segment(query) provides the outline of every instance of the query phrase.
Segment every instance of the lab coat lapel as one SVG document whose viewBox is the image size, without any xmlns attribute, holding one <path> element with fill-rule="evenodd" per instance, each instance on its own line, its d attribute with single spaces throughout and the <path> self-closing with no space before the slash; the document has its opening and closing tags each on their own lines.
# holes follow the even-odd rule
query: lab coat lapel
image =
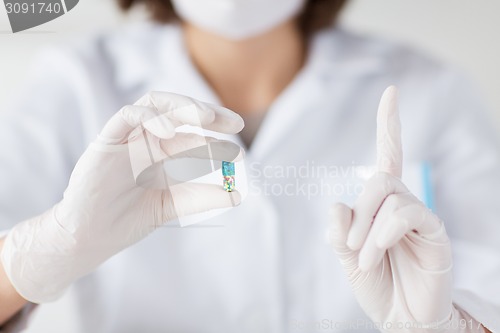
<svg viewBox="0 0 500 333">
<path fill-rule="evenodd" d="M 304 117 L 318 114 L 315 109 L 325 108 L 336 113 L 335 117 L 340 116 L 340 110 L 345 110 L 346 95 L 352 95 L 349 82 L 358 82 L 360 75 L 368 76 L 380 71 L 383 67 L 383 63 L 380 58 L 367 56 L 353 51 L 357 46 L 351 44 L 344 31 L 335 29 L 321 32 L 311 41 L 307 63 L 303 69 L 273 104 L 267 114 L 257 134 L 252 147 L 252 156 L 257 159 L 263 159 L 278 151 L 280 147 L 287 144 L 287 137 L 294 134 Z M 310 129 L 309 133 L 314 136 L 314 129 Z M 331 100 L 339 104 L 333 106 Z"/>
<path fill-rule="evenodd" d="M 262 159 L 273 152 L 279 149 L 280 145 L 287 145 L 287 135 L 293 135 L 292 128 L 299 120 L 303 112 L 306 112 L 307 108 L 313 108 L 323 92 L 324 87 L 322 87 L 318 78 L 312 77 L 306 67 L 277 99 L 270 108 L 263 121 L 255 137 L 251 150 L 252 156 L 257 159 Z"/>
<path fill-rule="evenodd" d="M 259 160 L 265 158 L 287 143 L 287 136 L 292 135 L 302 119 L 317 108 L 325 107 L 325 103 L 332 100 L 343 101 L 340 95 L 336 99 L 329 98 L 334 94 L 342 94 L 346 91 L 332 91 L 338 86 L 346 86 L 346 80 L 355 78 L 359 79 L 359 75 L 369 75 L 383 68 L 380 58 L 369 57 L 354 51 L 357 46 L 342 30 L 326 31 L 317 35 L 311 42 L 309 50 L 308 61 L 303 69 L 271 106 L 255 138 L 249 155 L 253 158 Z M 143 78 L 147 78 L 145 90 L 154 90 L 167 91 L 189 96 L 199 100 L 215 104 L 221 104 L 219 98 L 200 74 L 191 61 L 183 40 L 182 30 L 175 26 L 167 26 L 158 29 L 157 46 L 153 52 L 157 52 L 155 66 L 142 68 Z M 243 141 L 236 135 L 215 135 L 222 139 L 228 139 L 241 145 Z M 335 105 L 326 105 L 330 109 L 335 109 Z M 342 82 L 337 86 L 335 82 Z"/>
<path fill-rule="evenodd" d="M 150 84 L 150 90 L 158 90 L 171 92 L 191 97 L 201 101 L 218 105 L 222 105 L 221 101 L 206 81 L 198 71 L 192 62 L 185 46 L 181 29 L 175 27 L 171 27 L 164 33 L 162 46 L 159 50 L 160 55 L 160 65 L 157 71 L 152 77 Z M 244 146 L 239 136 L 212 132 L 205 134 L 216 137 L 220 139 L 233 141 L 241 146 Z"/>
<path fill-rule="evenodd" d="M 195 67 L 191 61 L 183 40 L 182 29 L 170 29 L 164 37 L 164 41 L 159 51 L 161 55 L 161 60 L 160 69 L 154 83 L 156 86 L 160 86 L 163 90 L 192 97 L 201 101 L 216 104 L 221 104 L 219 99 Z"/>
</svg>

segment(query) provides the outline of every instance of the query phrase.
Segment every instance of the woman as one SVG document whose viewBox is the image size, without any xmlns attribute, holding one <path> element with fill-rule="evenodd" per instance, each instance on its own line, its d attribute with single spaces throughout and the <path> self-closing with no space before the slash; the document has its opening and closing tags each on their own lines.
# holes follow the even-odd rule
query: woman
<svg viewBox="0 0 500 333">
<path fill-rule="evenodd" d="M 2 137 L 10 146 L 2 149 L 1 227 L 9 230 L 2 241 L 1 318 L 7 332 L 19 329 L 35 303 L 57 302 L 37 307 L 29 326 L 36 330 L 41 320 L 65 311 L 79 320 L 51 321 L 51 330 L 93 332 L 225 331 L 278 332 L 358 329 L 365 332 L 394 328 L 411 332 L 418 324 L 422 331 L 483 332 L 499 329 L 495 306 L 499 263 L 496 255 L 499 210 L 492 189 L 500 188 L 498 144 L 472 91 L 454 71 L 404 48 L 382 41 L 359 37 L 329 25 L 345 1 L 218 1 L 175 0 L 145 2 L 159 24 L 136 26 L 65 49 L 47 52 L 37 65 L 24 96 L 2 120 Z M 249 194 L 242 204 L 239 192 L 224 193 L 220 185 L 181 183 L 152 189 L 143 183 L 145 171 L 151 170 L 155 186 L 164 179 L 154 166 L 159 159 L 190 156 L 220 160 L 242 160 L 231 141 L 247 147 L 245 162 L 249 177 Z M 401 181 L 402 161 L 394 87 L 384 93 L 376 125 L 374 109 L 384 88 L 393 83 L 400 87 L 406 174 L 420 185 L 411 165 L 429 165 L 432 171 L 436 215 L 429 212 Z M 208 221 L 210 228 L 168 228 L 175 220 L 196 213 L 240 205 Z M 364 193 L 356 192 L 359 166 L 372 166 L 378 160 L 378 172 L 364 185 Z M 328 226 L 327 210 L 333 201 L 358 199 L 352 209 L 339 203 L 332 207 L 330 238 L 334 251 L 322 241 Z M 174 131 L 185 124 L 209 130 L 212 138 Z M 212 156 L 195 149 L 208 143 L 222 148 Z M 448 234 L 453 245 L 455 282 L 451 282 L 451 257 Z M 120 1 L 128 9 L 140 1 Z M 147 147 L 148 154 L 142 157 L 140 147 Z M 374 152 L 376 131 L 378 152 Z"/>
</svg>

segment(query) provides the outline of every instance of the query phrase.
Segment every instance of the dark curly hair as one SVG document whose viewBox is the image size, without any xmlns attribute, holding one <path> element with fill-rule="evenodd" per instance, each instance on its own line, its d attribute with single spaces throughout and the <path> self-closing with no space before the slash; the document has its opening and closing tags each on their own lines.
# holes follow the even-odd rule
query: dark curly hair
<svg viewBox="0 0 500 333">
<path fill-rule="evenodd" d="M 321 29 L 333 23 L 347 0 L 308 0 L 304 9 L 298 18 L 299 26 L 304 35 L 308 36 Z M 172 22 L 178 20 L 171 1 L 167 0 L 117 0 L 120 7 L 124 10 L 128 10 L 132 7 L 139 4 L 144 4 L 154 20 L 163 23 Z"/>
</svg>

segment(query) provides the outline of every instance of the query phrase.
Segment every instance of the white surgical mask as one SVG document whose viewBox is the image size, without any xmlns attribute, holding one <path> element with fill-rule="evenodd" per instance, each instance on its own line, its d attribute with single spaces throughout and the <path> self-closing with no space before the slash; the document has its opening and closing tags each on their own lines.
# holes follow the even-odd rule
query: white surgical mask
<svg viewBox="0 0 500 333">
<path fill-rule="evenodd" d="M 171 0 L 177 14 L 184 20 L 195 26 L 229 39 L 239 40 L 255 36 L 266 32 L 293 17 L 299 13 L 306 1 L 307 0 Z"/>
</svg>

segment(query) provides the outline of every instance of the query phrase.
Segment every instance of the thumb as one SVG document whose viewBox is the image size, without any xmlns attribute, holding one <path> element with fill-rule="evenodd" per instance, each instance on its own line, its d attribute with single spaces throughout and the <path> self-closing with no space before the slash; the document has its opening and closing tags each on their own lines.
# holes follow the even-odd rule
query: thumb
<svg viewBox="0 0 500 333">
<path fill-rule="evenodd" d="M 182 183 L 171 186 L 169 191 L 165 191 L 166 200 L 164 200 L 164 211 L 167 221 L 170 220 L 198 213 L 206 212 L 214 209 L 227 208 L 238 206 L 242 202 L 242 197 L 238 191 L 227 192 L 220 186 L 212 184 L 190 183 Z"/>
<path fill-rule="evenodd" d="M 352 221 L 352 209 L 342 203 L 334 203 L 330 210 L 330 223 L 328 233 L 328 240 L 344 265 L 344 261 L 350 261 L 357 260 L 356 251 L 351 250 L 346 244 L 348 235 Z"/>
<path fill-rule="evenodd" d="M 401 179 L 402 173 L 402 156 L 401 133 L 401 128 L 399 116 L 397 97 L 397 90 L 395 86 L 390 86 L 383 93 L 379 106 L 377 117 L 377 167 L 379 172 L 384 172 Z"/>
</svg>

